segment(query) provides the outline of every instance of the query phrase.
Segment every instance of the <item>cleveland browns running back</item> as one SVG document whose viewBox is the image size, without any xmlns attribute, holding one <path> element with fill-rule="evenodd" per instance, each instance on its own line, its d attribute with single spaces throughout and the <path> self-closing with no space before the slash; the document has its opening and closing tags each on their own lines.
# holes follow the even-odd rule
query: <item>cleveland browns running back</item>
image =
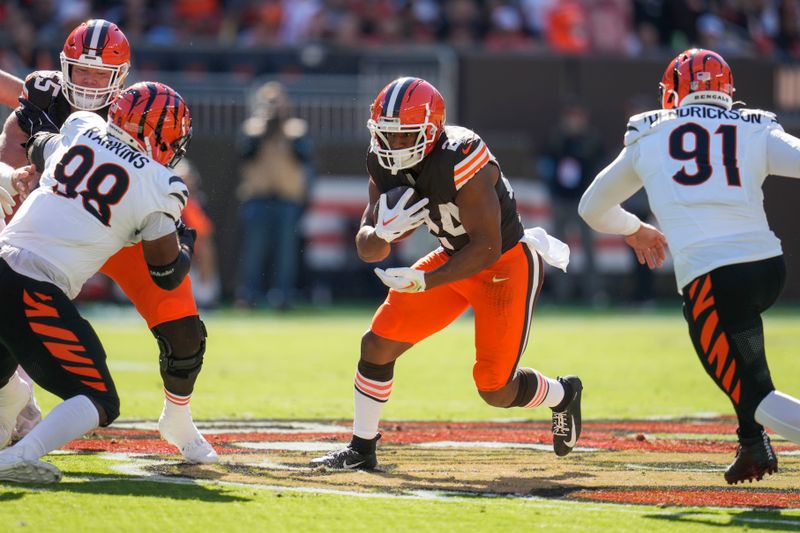
<svg viewBox="0 0 800 533">
<path fill-rule="evenodd" d="M 442 245 L 409 268 L 374 269 L 377 275 L 390 289 L 387 297 L 374 316 L 369 330 L 363 337 L 354 382 L 354 433 L 348 446 L 312 461 L 312 465 L 341 469 L 371 469 L 377 467 L 376 444 L 379 438 L 379 416 L 391 393 L 395 360 L 418 342 L 446 327 L 470 307 L 474 310 L 476 346 L 473 378 L 479 394 L 489 404 L 500 408 L 549 406 L 553 411 L 553 442 L 556 455 L 566 455 L 575 446 L 581 430 L 580 404 L 582 385 L 578 376 L 552 379 L 531 368 L 519 368 L 519 360 L 526 348 L 533 309 L 543 282 L 543 257 L 536 248 L 544 242 L 563 252 L 558 259 L 548 254 L 545 258 L 564 267 L 567 247 L 541 230 L 526 232 L 520 220 L 511 186 L 485 142 L 475 133 L 463 127 L 445 125 L 445 101 L 434 86 L 423 79 L 407 77 L 392 81 L 376 96 L 367 125 L 372 137 L 367 157 L 369 199 L 356 240 L 359 255 L 365 262 L 377 262 L 386 258 L 394 241 L 424 223 Z M 411 187 L 392 208 L 388 207 L 385 192 L 400 185 Z M 409 204 L 414 191 L 422 199 Z"/>
</svg>

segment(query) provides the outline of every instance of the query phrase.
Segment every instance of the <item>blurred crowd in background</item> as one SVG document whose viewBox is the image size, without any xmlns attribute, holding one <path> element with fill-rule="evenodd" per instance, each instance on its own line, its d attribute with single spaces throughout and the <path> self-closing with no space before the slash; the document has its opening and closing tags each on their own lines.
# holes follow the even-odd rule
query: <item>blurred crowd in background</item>
<svg viewBox="0 0 800 533">
<path fill-rule="evenodd" d="M 769 56 L 781 59 L 800 58 L 800 0 L 124 0 L 6 0 L 0 3 L 0 42 L 4 51 L 0 66 L 13 72 L 15 63 L 35 68 L 48 68 L 40 62 L 52 60 L 40 51 L 49 43 L 60 42 L 79 22 L 92 17 L 103 17 L 122 26 L 134 45 L 170 46 L 180 44 L 256 47 L 291 46 L 311 42 L 347 47 L 359 47 L 439 43 L 461 48 L 483 48 L 493 50 L 545 51 L 574 54 L 615 54 L 637 56 L 684 49 L 691 43 L 723 53 Z"/>
<path fill-rule="evenodd" d="M 762 57 L 785 63 L 800 58 L 800 0 L 123 0 L 0 0 L 0 68 L 23 77 L 34 69 L 60 69 L 56 56 L 68 32 L 88 18 L 105 18 L 120 25 L 136 52 L 147 47 L 157 58 L 166 54 L 160 50 L 269 50 L 301 47 L 311 43 L 346 49 L 373 50 L 394 46 L 405 50 L 433 44 L 468 50 L 520 53 L 647 58 L 657 63 L 692 45 L 714 49 L 724 55 Z M 176 170 L 191 188 L 192 202 L 185 212 L 186 222 L 198 230 L 198 250 L 192 272 L 198 304 L 207 308 L 226 300 L 243 308 L 291 309 L 298 302 L 319 300 L 318 282 L 309 271 L 302 220 L 309 212 L 315 177 L 331 173 L 315 166 L 316 155 L 307 121 L 300 119 L 284 86 L 273 81 L 254 90 L 255 100 L 248 103 L 248 113 L 234 141 L 237 166 L 224 179 L 234 179 L 238 247 L 216 253 L 214 228 L 232 224 L 207 214 L 201 174 L 219 180 L 219 169 L 197 168 L 188 161 Z M 600 304 L 623 300 L 648 307 L 658 294 L 651 271 L 637 265 L 632 254 L 627 283 L 612 297 L 596 261 L 597 238 L 577 216 L 578 198 L 616 150 L 593 124 L 592 112 L 579 97 L 564 97 L 558 123 L 548 127 L 547 139 L 525 149 L 530 162 L 520 177 L 539 183 L 547 195 L 550 231 L 573 244 L 579 243 L 583 258 L 568 276 L 554 276 L 546 286 L 546 297 L 555 301 Z M 385 291 L 360 260 L 348 263 L 352 276 L 340 277 L 321 292 L 359 298 L 363 279 L 372 280 L 375 294 Z M 104 299 L 112 289 L 108 280 L 98 278 L 85 286 L 84 298 Z M 649 215 L 642 194 L 625 206 L 645 220 Z M 217 264 L 235 255 L 237 264 L 222 276 Z M 628 115 L 652 107 L 652 98 L 642 103 L 631 102 Z M 251 64 L 247 82 L 269 73 Z M 221 59 L 226 66 L 232 57 L 245 58 L 258 55 L 234 52 Z M 209 55 L 200 55 L 200 66 L 209 71 Z M 353 232 L 361 212 L 351 215 Z M 147 71 L 146 60 L 133 67 Z"/>
</svg>

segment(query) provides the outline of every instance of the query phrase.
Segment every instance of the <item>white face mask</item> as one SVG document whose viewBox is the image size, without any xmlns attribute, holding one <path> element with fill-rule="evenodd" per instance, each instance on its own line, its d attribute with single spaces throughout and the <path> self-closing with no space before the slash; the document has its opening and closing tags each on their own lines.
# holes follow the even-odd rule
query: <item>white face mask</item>
<svg viewBox="0 0 800 533">
<path fill-rule="evenodd" d="M 126 63 L 115 67 L 96 62 L 97 58 L 83 58 L 77 60 L 66 57 L 62 51 L 60 56 L 62 69 L 64 94 L 69 103 L 75 108 L 88 111 L 94 111 L 107 106 L 121 91 L 130 66 Z M 71 69 L 76 66 L 94 69 L 110 73 L 108 81 L 104 87 L 89 87 L 76 84 L 72 79 Z"/>
<path fill-rule="evenodd" d="M 377 122 L 370 120 L 367 125 L 371 135 L 371 149 L 378 157 L 378 161 L 380 165 L 395 174 L 400 170 L 410 168 L 416 165 L 422 160 L 429 145 L 436 137 L 436 126 L 428 122 L 423 124 L 405 125 L 394 123 Z M 417 133 L 415 144 L 407 148 L 395 149 L 389 148 L 390 144 L 385 134 L 389 133 Z M 430 137 L 426 138 L 425 132 L 430 132 Z"/>
</svg>

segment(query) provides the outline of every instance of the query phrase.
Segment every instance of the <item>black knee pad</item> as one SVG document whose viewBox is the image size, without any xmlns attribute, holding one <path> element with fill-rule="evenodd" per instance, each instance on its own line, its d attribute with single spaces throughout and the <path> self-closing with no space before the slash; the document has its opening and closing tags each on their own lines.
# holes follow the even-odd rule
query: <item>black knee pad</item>
<svg viewBox="0 0 800 533">
<path fill-rule="evenodd" d="M 161 324 L 151 329 L 160 348 L 159 361 L 162 374 L 181 379 L 192 379 L 196 378 L 202 367 L 206 344 L 207 333 L 204 324 L 197 315 Z"/>
</svg>

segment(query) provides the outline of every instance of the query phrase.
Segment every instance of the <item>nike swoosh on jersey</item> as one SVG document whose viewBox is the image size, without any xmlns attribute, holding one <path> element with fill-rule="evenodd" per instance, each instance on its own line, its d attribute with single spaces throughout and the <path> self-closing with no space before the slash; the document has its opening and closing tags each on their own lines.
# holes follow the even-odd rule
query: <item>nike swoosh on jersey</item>
<svg viewBox="0 0 800 533">
<path fill-rule="evenodd" d="M 571 448 L 575 446 L 577 439 L 575 428 L 574 418 L 570 417 L 571 432 L 571 436 L 569 441 L 565 441 L 564 443 L 567 447 Z"/>
<path fill-rule="evenodd" d="M 469 144 L 461 149 L 462 154 L 466 154 L 465 155 L 469 153 L 472 147 L 472 143 Z"/>
<path fill-rule="evenodd" d="M 499 278 L 493 275 L 492 282 L 497 283 L 505 281 L 511 279 L 507 277 L 503 278 Z"/>
</svg>

